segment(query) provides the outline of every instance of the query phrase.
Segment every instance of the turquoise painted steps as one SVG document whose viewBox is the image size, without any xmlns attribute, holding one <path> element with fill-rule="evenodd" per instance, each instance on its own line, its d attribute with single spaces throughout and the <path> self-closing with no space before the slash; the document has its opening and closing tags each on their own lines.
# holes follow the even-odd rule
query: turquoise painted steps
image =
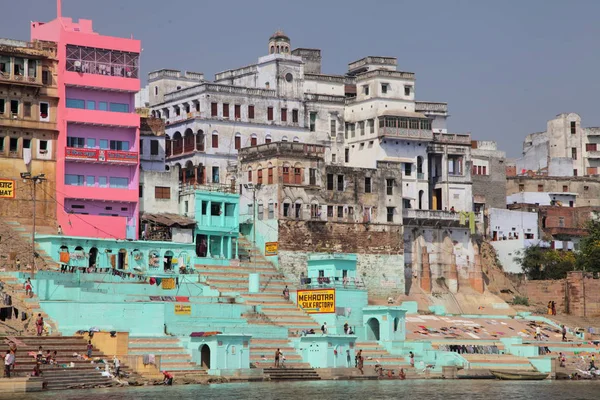
<svg viewBox="0 0 600 400">
<path fill-rule="evenodd" d="M 161 356 L 161 361 L 160 366 L 161 370 L 178 371 L 202 371 L 203 369 L 192 361 L 191 355 L 186 348 L 182 346 L 177 337 L 129 337 L 128 350 L 129 354 L 138 355 L 152 354 Z"/>
</svg>

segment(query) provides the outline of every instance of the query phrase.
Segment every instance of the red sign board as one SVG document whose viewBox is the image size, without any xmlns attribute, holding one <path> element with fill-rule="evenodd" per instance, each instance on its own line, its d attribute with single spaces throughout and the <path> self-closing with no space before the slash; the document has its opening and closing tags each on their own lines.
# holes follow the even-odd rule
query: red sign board
<svg viewBox="0 0 600 400">
<path fill-rule="evenodd" d="M 74 159 L 83 160 L 98 161 L 98 149 L 93 149 L 75 148 L 67 147 L 65 155 L 67 159 Z"/>
<path fill-rule="evenodd" d="M 134 152 L 121 151 L 111 150 L 106 150 L 106 161 L 109 162 L 122 163 L 133 164 L 137 164 L 138 160 L 138 154 Z"/>
</svg>

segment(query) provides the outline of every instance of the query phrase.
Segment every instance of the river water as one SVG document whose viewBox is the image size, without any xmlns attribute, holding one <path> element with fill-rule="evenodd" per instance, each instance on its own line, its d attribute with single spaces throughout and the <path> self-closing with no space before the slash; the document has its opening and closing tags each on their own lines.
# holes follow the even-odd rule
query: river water
<svg viewBox="0 0 600 400">
<path fill-rule="evenodd" d="M 101 400 L 116 399 L 120 400 L 195 399 L 236 400 L 241 399 L 264 400 L 315 399 L 321 400 L 378 399 L 442 399 L 446 400 L 483 399 L 487 400 L 496 399 L 536 399 L 551 400 L 600 399 L 600 381 L 556 381 L 524 382 L 485 380 L 407 380 L 405 381 L 328 381 L 237 383 L 233 384 L 162 386 L 63 391 L 4 396 L 0 395 L 0 398 L 9 398 L 13 400 L 35 399 L 86 400 Z"/>
</svg>

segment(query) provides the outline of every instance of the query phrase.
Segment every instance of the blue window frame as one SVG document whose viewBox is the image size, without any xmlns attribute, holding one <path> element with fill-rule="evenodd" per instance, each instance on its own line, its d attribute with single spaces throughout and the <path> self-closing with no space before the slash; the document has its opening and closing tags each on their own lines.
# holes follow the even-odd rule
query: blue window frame
<svg viewBox="0 0 600 400">
<path fill-rule="evenodd" d="M 119 112 L 128 113 L 129 111 L 129 105 L 124 103 L 110 103 L 110 111 L 115 112 Z"/>
<path fill-rule="evenodd" d="M 95 176 L 86 176 L 86 186 L 91 186 L 91 187 L 95 186 Z"/>
<path fill-rule="evenodd" d="M 84 182 L 84 177 L 83 175 L 65 174 L 65 183 L 66 185 L 70 185 L 83 186 Z"/>
<path fill-rule="evenodd" d="M 99 148 L 102 149 L 109 149 L 109 141 L 105 139 L 100 139 L 99 142 Z"/>
<path fill-rule="evenodd" d="M 108 111 L 108 103 L 106 102 L 100 101 L 98 104 L 98 110 L 104 111 Z"/>
<path fill-rule="evenodd" d="M 107 177 L 103 176 L 99 176 L 98 179 L 99 187 L 104 188 L 108 187 Z"/>
<path fill-rule="evenodd" d="M 86 147 L 89 148 L 95 148 L 96 146 L 96 139 L 94 138 L 87 138 L 86 141 Z"/>
<path fill-rule="evenodd" d="M 87 100 L 86 104 L 86 108 L 89 110 L 95 110 L 96 108 L 96 103 L 95 101 Z"/>
<path fill-rule="evenodd" d="M 71 99 L 67 98 L 66 101 L 66 107 L 68 108 L 72 108 L 85 109 L 85 101 L 80 99 Z"/>
<path fill-rule="evenodd" d="M 109 187 L 112 188 L 117 188 L 126 189 L 128 188 L 129 180 L 128 178 L 114 177 L 110 177 L 109 180 Z"/>
</svg>

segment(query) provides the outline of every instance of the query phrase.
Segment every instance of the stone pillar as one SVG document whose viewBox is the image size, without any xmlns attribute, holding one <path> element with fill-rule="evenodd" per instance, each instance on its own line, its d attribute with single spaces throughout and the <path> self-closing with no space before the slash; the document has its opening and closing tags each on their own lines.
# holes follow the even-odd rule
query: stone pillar
<svg viewBox="0 0 600 400">
<path fill-rule="evenodd" d="M 220 257 L 223 258 L 224 256 L 223 248 L 225 243 L 224 238 L 224 236 L 219 237 L 221 238 L 220 251 Z"/>
<path fill-rule="evenodd" d="M 238 249 L 238 245 L 239 237 L 236 237 L 235 248 L 235 259 L 239 259 Z"/>
<path fill-rule="evenodd" d="M 449 291 L 452 293 L 457 293 L 458 291 L 458 274 L 456 262 L 456 256 L 453 252 L 452 256 L 452 260 L 448 274 L 447 278 Z"/>
<path fill-rule="evenodd" d="M 484 285 L 483 275 L 481 263 L 481 254 L 475 254 L 475 258 L 474 265 L 473 269 L 470 274 L 470 284 L 473 289 L 479 293 L 483 293 L 485 288 Z"/>
<path fill-rule="evenodd" d="M 431 279 L 431 272 L 429 259 L 429 255 L 427 251 L 427 247 L 423 246 L 422 249 L 422 268 L 420 282 L 421 289 L 426 293 L 431 293 L 432 286 Z"/>
<path fill-rule="evenodd" d="M 211 236 L 209 235 L 207 235 L 207 248 L 206 253 L 207 251 L 206 257 L 211 257 L 211 248 L 210 250 Z"/>
</svg>

